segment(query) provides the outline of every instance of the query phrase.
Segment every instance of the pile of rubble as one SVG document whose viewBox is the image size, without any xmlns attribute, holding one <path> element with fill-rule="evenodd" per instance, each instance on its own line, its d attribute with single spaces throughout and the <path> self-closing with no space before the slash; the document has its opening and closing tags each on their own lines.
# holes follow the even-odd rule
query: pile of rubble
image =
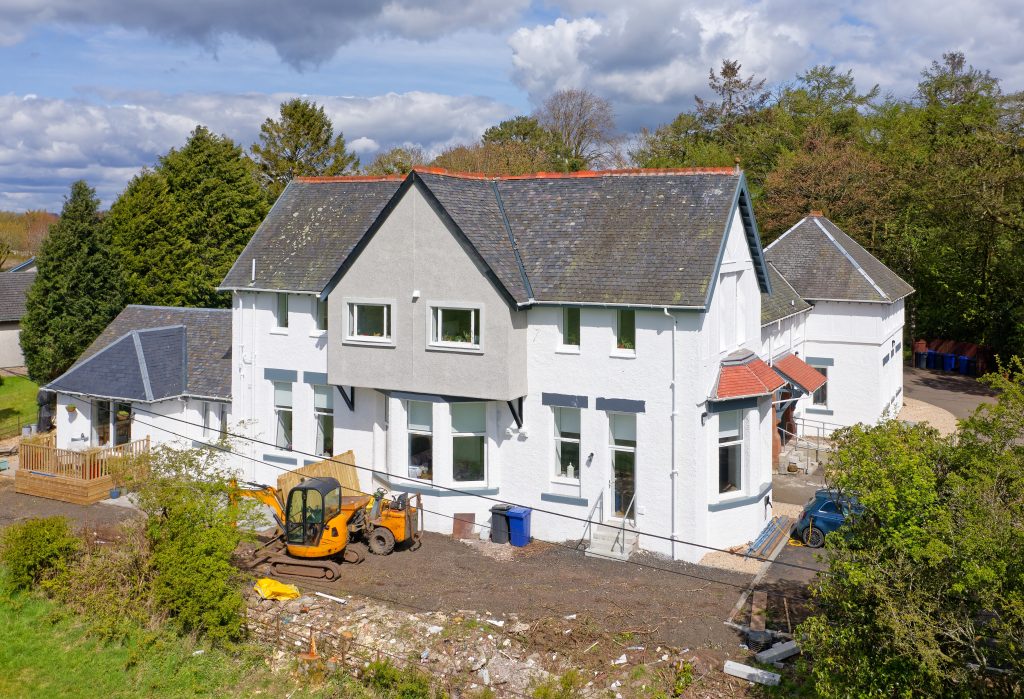
<svg viewBox="0 0 1024 699">
<path fill-rule="evenodd" d="M 684 664 L 688 673 L 706 664 L 695 655 L 686 659 L 674 649 L 646 646 L 636 639 L 610 637 L 589 620 L 572 615 L 527 623 L 514 616 L 496 616 L 473 610 L 460 610 L 455 613 L 432 612 L 410 613 L 356 594 L 341 597 L 312 593 L 287 601 L 264 600 L 253 591 L 247 597 L 249 627 L 254 638 L 278 649 L 275 660 L 281 667 L 299 657 L 310 658 L 310 649 L 329 668 L 343 668 L 356 674 L 372 661 L 387 659 L 397 665 L 413 665 L 426 672 L 455 698 L 487 687 L 497 696 L 529 696 L 537 686 L 555 681 L 571 669 L 577 673 L 582 694 L 589 696 L 631 696 L 636 681 L 643 681 L 648 690 L 655 684 L 670 683 Z"/>
</svg>

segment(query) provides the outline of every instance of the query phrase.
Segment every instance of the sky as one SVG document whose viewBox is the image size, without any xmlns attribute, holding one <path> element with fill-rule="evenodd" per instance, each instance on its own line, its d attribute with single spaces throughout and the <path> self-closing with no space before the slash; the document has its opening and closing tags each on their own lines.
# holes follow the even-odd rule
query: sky
<svg viewBox="0 0 1024 699">
<path fill-rule="evenodd" d="M 551 91 L 582 87 L 610 100 L 623 135 L 655 127 L 692 106 L 695 95 L 707 96 L 708 70 L 731 58 L 775 88 L 813 65 L 830 64 L 853 72 L 862 90 L 878 83 L 885 94 L 911 95 L 922 70 L 949 50 L 965 51 L 969 62 L 1002 79 L 1005 90 L 1024 89 L 1024 15 L 1019 0 L 847 0 L 839 4 L 824 0 L 434 0 L 291 0 L 0 0 L 0 210 L 60 209 L 71 182 L 85 178 L 108 207 L 135 174 L 184 141 L 198 123 L 226 135 L 247 149 L 258 137 L 260 125 L 286 100 L 299 95 L 319 102 L 365 164 L 381 149 L 414 144 L 432 155 L 451 145 L 476 141 L 485 128 L 511 116 L 531 112 Z"/>
</svg>

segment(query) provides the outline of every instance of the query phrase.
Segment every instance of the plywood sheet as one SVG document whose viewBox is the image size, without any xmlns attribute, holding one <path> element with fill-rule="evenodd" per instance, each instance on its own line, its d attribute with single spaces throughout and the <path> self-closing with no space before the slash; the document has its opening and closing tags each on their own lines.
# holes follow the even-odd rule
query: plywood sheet
<svg viewBox="0 0 1024 699">
<path fill-rule="evenodd" d="M 287 493 L 304 478 L 323 477 L 332 477 L 338 480 L 343 489 L 342 496 L 350 496 L 362 494 L 353 453 L 351 450 L 340 455 L 298 468 L 292 471 L 281 474 L 278 478 L 278 489 L 282 492 L 282 496 L 286 499 Z"/>
</svg>

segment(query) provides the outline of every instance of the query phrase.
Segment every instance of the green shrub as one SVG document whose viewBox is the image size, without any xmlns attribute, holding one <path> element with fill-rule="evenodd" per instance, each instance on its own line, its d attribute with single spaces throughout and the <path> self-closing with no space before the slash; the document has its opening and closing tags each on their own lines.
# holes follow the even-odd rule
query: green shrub
<svg viewBox="0 0 1024 699">
<path fill-rule="evenodd" d="M 152 577 L 149 548 L 144 533 L 143 522 L 130 520 L 121 526 L 121 534 L 116 541 L 103 546 L 89 545 L 88 539 L 83 553 L 62 571 L 43 581 L 42 588 L 64 608 L 82 615 L 89 630 L 104 639 L 123 641 L 132 636 L 138 629 L 153 625 L 153 611 L 151 599 Z"/>
<path fill-rule="evenodd" d="M 582 675 L 577 670 L 569 670 L 560 677 L 549 679 L 535 687 L 531 695 L 535 699 L 576 699 L 583 696 L 583 690 L 585 683 Z"/>
<path fill-rule="evenodd" d="M 50 517 L 25 520 L 12 525 L 3 532 L 0 541 L 0 560 L 6 568 L 9 585 L 15 590 L 31 588 L 43 578 L 65 570 L 69 562 L 81 548 L 81 541 L 74 535 L 66 518 L 62 517 Z"/>
<path fill-rule="evenodd" d="M 400 669 L 388 660 L 371 662 L 364 675 L 364 684 L 383 698 L 392 699 L 433 699 L 444 695 L 440 692 L 436 694 L 432 690 L 430 681 L 426 676 L 412 668 Z"/>
<path fill-rule="evenodd" d="M 148 515 L 144 529 L 151 553 L 153 603 L 156 609 L 163 612 L 180 631 L 202 635 L 215 642 L 237 641 L 243 636 L 245 604 L 242 594 L 242 577 L 232 563 L 233 552 L 246 535 L 236 523 L 250 518 L 256 503 L 250 499 L 230 499 L 232 473 L 220 465 L 217 452 L 202 450 L 178 450 L 162 447 L 154 450 L 148 460 L 146 477 L 139 486 L 139 505 Z"/>
</svg>

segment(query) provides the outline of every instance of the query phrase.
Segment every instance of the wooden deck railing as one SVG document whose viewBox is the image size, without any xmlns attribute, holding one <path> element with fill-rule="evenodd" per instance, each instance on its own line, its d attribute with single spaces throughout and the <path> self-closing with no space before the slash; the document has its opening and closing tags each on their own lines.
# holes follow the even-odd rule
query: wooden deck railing
<svg viewBox="0 0 1024 699">
<path fill-rule="evenodd" d="M 19 449 L 19 469 L 81 480 L 91 480 L 109 476 L 109 461 L 120 457 L 141 455 L 150 449 L 149 436 L 145 438 L 113 447 L 88 449 L 79 451 L 55 448 L 50 440 L 45 439 L 39 440 L 27 439 L 22 442 Z"/>
</svg>

